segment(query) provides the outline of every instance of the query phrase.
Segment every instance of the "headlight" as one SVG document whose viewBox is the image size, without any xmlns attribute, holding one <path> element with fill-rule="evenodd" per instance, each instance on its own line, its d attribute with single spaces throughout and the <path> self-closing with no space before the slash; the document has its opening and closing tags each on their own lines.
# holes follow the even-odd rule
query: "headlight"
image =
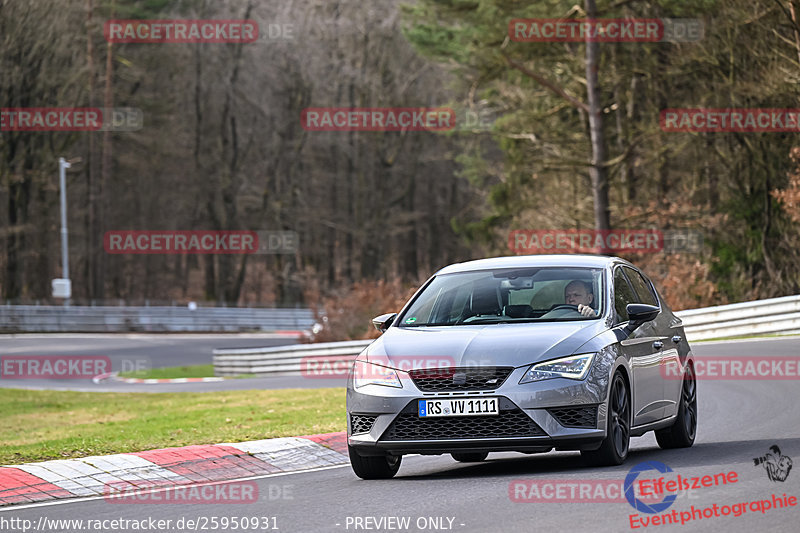
<svg viewBox="0 0 800 533">
<path fill-rule="evenodd" d="M 396 371 L 390 368 L 374 364 L 361 360 L 356 360 L 354 367 L 354 387 L 359 388 L 370 384 L 401 388 L 403 387 Z"/>
<path fill-rule="evenodd" d="M 592 353 L 572 356 L 535 364 L 528 369 L 519 383 L 522 384 L 560 377 L 571 379 L 580 380 L 585 378 L 593 360 L 594 354 Z"/>
</svg>

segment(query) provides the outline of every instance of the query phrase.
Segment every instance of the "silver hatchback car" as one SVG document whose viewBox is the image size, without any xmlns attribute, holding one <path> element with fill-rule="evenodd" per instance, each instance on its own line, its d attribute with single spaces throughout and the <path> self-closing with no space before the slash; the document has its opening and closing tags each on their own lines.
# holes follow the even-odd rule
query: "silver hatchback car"
<svg viewBox="0 0 800 533">
<path fill-rule="evenodd" d="M 630 438 L 653 430 L 661 448 L 691 447 L 697 430 L 697 400 L 693 356 L 682 326 L 646 276 L 626 260 L 606 256 L 540 255 L 485 259 L 447 266 L 430 278 L 400 311 L 375 318 L 372 323 L 383 333 L 356 358 L 347 382 L 348 446 L 353 471 L 363 479 L 389 478 L 397 474 L 403 454 L 450 454 L 459 462 L 483 461 L 489 452 L 506 451 L 537 453 L 559 450 L 578 450 L 593 465 L 618 465 L 627 458 Z"/>
</svg>

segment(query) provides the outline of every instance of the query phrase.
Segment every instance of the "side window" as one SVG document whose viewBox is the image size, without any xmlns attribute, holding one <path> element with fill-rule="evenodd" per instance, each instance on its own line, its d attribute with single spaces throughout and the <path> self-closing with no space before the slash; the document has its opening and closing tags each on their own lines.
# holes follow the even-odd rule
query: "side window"
<svg viewBox="0 0 800 533">
<path fill-rule="evenodd" d="M 634 288 L 638 297 L 637 302 L 651 305 L 658 306 L 658 302 L 649 284 L 640 273 L 632 269 L 625 267 L 623 267 L 627 276 Z"/>
<path fill-rule="evenodd" d="M 628 315 L 626 307 L 628 303 L 636 303 L 637 299 L 635 295 L 623 273 L 622 268 L 617 268 L 614 273 L 614 300 L 617 322 L 624 322 L 628 320 Z"/>
</svg>

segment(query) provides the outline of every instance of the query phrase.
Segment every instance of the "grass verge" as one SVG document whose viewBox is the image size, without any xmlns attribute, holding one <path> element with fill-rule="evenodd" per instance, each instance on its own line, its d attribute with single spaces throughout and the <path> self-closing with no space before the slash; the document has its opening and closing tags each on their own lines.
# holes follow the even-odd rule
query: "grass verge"
<svg viewBox="0 0 800 533">
<path fill-rule="evenodd" d="M 213 364 L 196 365 L 173 367 L 154 368 L 146 370 L 126 372 L 119 372 L 120 377 L 148 379 L 185 378 L 208 377 L 214 377 L 214 373 Z M 235 377 L 238 378 L 255 377 L 255 374 L 243 374 Z"/>
<path fill-rule="evenodd" d="M 344 388 L 331 389 L 296 389 L 227 391 L 210 393 L 106 393 L 0 389 L 0 403 L 3 407 L 3 422 L 0 426 L 0 465 L 128 452 L 194 444 L 208 444 L 341 431 L 346 429 Z"/>
</svg>

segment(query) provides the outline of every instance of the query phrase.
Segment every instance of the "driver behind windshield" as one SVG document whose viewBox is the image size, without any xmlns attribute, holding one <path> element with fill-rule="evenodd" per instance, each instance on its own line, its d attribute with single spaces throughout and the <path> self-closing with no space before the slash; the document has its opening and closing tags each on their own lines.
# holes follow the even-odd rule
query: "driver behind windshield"
<svg viewBox="0 0 800 533">
<path fill-rule="evenodd" d="M 591 306 L 594 300 L 592 283 L 579 280 L 575 280 L 566 285 L 564 298 L 566 304 L 572 305 L 576 305 L 579 313 L 586 317 L 593 317 L 597 314 Z"/>
</svg>

